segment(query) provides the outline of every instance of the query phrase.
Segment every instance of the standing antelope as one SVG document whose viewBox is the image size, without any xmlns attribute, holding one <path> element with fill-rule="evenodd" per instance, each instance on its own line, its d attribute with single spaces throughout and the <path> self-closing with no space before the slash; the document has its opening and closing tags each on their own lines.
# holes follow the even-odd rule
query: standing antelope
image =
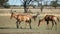
<svg viewBox="0 0 60 34">
<path fill-rule="evenodd" d="M 10 19 L 14 18 L 18 21 L 16 21 L 17 28 L 19 28 L 19 24 L 23 21 L 26 21 L 23 23 L 28 23 L 30 27 L 31 30 L 31 17 L 30 17 L 26 15 L 18 14 L 11 12 L 11 16 Z"/>
</svg>

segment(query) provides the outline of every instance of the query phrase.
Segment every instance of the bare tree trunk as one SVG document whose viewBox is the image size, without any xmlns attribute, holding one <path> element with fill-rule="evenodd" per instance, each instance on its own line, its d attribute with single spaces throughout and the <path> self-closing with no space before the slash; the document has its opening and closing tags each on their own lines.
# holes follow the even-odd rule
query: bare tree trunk
<svg viewBox="0 0 60 34">
<path fill-rule="evenodd" d="M 41 0 L 41 13 L 43 11 L 43 7 L 42 2 Z"/>
<path fill-rule="evenodd" d="M 24 13 L 27 13 L 28 8 L 27 7 L 26 2 L 25 0 L 23 7 L 24 5 Z"/>
<path fill-rule="evenodd" d="M 29 8 L 28 5 L 29 7 L 29 3 L 33 0 L 23 0 L 24 2 L 24 6 L 23 4 L 24 8 L 24 13 L 27 13 Z"/>
</svg>

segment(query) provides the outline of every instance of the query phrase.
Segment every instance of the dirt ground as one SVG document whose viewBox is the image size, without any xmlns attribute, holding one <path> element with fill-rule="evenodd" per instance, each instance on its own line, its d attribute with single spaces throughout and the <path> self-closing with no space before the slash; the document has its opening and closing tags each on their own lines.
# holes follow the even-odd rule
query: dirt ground
<svg viewBox="0 0 60 34">
<path fill-rule="evenodd" d="M 0 34 L 60 34 L 60 21 L 58 24 L 57 29 L 56 31 L 54 27 L 56 26 L 54 26 L 52 30 L 47 30 L 46 27 L 46 23 L 41 23 L 40 27 L 37 26 L 38 22 L 38 17 L 36 21 L 35 20 L 34 22 L 32 18 L 32 23 L 31 22 L 32 29 L 29 29 L 29 28 L 28 24 L 25 29 L 25 24 L 27 24 L 22 22 L 20 26 L 24 27 L 22 28 L 24 29 L 19 29 L 21 28 L 17 29 L 16 26 L 16 20 L 14 18 L 11 20 L 10 21 L 10 16 L 0 16 Z M 51 27 L 51 22 L 49 27 L 50 29 Z M 41 16 L 41 18 L 42 18 L 42 17 Z"/>
<path fill-rule="evenodd" d="M 18 29 L 16 28 L 16 20 L 14 18 L 10 20 L 10 14 L 8 14 L 9 13 L 7 9 L 6 12 L 2 12 L 5 11 L 5 9 L 3 10 L 0 9 L 0 34 L 60 34 L 60 20 L 57 26 L 57 30 L 55 30 L 55 24 L 52 30 L 50 29 L 48 30 L 46 29 L 47 26 L 46 26 L 46 22 L 43 23 L 41 23 L 41 25 L 39 27 L 37 25 L 38 24 L 38 20 L 43 18 L 45 14 L 53 14 L 55 15 L 58 16 L 59 19 L 60 19 L 60 12 L 59 11 L 60 9 L 56 9 L 57 10 L 53 9 L 53 12 L 51 10 L 49 10 L 49 13 L 48 10 L 46 10 L 44 9 L 45 12 L 42 13 L 40 13 L 40 17 L 37 17 L 37 20 L 35 21 L 32 19 L 32 23 L 31 23 L 32 29 L 29 29 L 29 25 L 26 26 L 26 23 L 22 22 L 21 25 L 18 26 L 22 26 L 23 29 L 20 28 Z M 51 28 L 52 25 L 51 25 L 51 22 L 50 21 L 49 28 Z M 7 15 L 3 14 L 7 12 Z M 19 11 L 19 9 L 17 11 Z M 35 11 L 35 9 L 33 9 Z M 25 28 L 25 26 L 27 27 Z M 21 9 L 22 12 L 22 9 Z M 32 11 L 32 9 L 31 10 Z M 58 11 L 56 12 L 56 11 Z M 10 10 L 10 9 L 9 9 Z M 16 9 L 15 9 L 16 10 Z M 47 11 L 47 12 L 46 12 Z M 54 11 L 55 11 L 55 12 Z"/>
</svg>

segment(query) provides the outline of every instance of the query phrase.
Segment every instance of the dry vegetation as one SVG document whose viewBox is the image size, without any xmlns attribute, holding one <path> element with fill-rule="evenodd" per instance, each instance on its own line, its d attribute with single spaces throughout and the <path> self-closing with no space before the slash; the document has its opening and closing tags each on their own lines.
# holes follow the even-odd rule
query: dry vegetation
<svg viewBox="0 0 60 34">
<path fill-rule="evenodd" d="M 14 19 L 10 20 L 10 13 L 11 9 L 0 9 L 0 34 L 60 34 L 60 21 L 58 24 L 58 29 L 56 31 L 53 27 L 53 30 L 46 30 L 46 23 L 42 23 L 40 27 L 37 27 L 37 25 L 39 17 L 42 18 L 47 14 L 57 15 L 55 16 L 59 17 L 60 20 L 60 9 L 43 9 L 43 12 L 41 13 L 40 9 L 31 9 L 30 8 L 31 12 L 36 13 L 36 12 L 40 12 L 40 14 L 37 19 L 35 23 L 32 18 L 32 29 L 29 29 L 29 26 L 26 26 L 26 29 L 20 29 L 16 29 L 16 22 L 15 24 L 16 20 Z M 23 13 L 25 11 L 23 9 L 12 9 L 14 12 L 16 10 L 18 14 L 19 13 Z M 24 28 L 25 27 L 25 23 L 21 23 L 21 26 Z M 51 23 L 50 26 L 51 28 Z"/>
</svg>

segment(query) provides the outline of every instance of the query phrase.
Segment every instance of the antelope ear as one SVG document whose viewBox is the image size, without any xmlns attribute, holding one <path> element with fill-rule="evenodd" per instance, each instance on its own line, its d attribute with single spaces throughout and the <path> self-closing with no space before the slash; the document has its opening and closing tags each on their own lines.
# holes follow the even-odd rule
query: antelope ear
<svg viewBox="0 0 60 34">
<path fill-rule="evenodd" d="M 15 9 L 13 12 L 16 13 L 17 13 Z"/>
<path fill-rule="evenodd" d="M 17 10 L 13 11 L 16 12 L 16 11 Z"/>
<path fill-rule="evenodd" d="M 13 13 L 11 8 L 10 13 Z"/>
<path fill-rule="evenodd" d="M 12 11 L 9 12 L 12 13 Z"/>
</svg>

